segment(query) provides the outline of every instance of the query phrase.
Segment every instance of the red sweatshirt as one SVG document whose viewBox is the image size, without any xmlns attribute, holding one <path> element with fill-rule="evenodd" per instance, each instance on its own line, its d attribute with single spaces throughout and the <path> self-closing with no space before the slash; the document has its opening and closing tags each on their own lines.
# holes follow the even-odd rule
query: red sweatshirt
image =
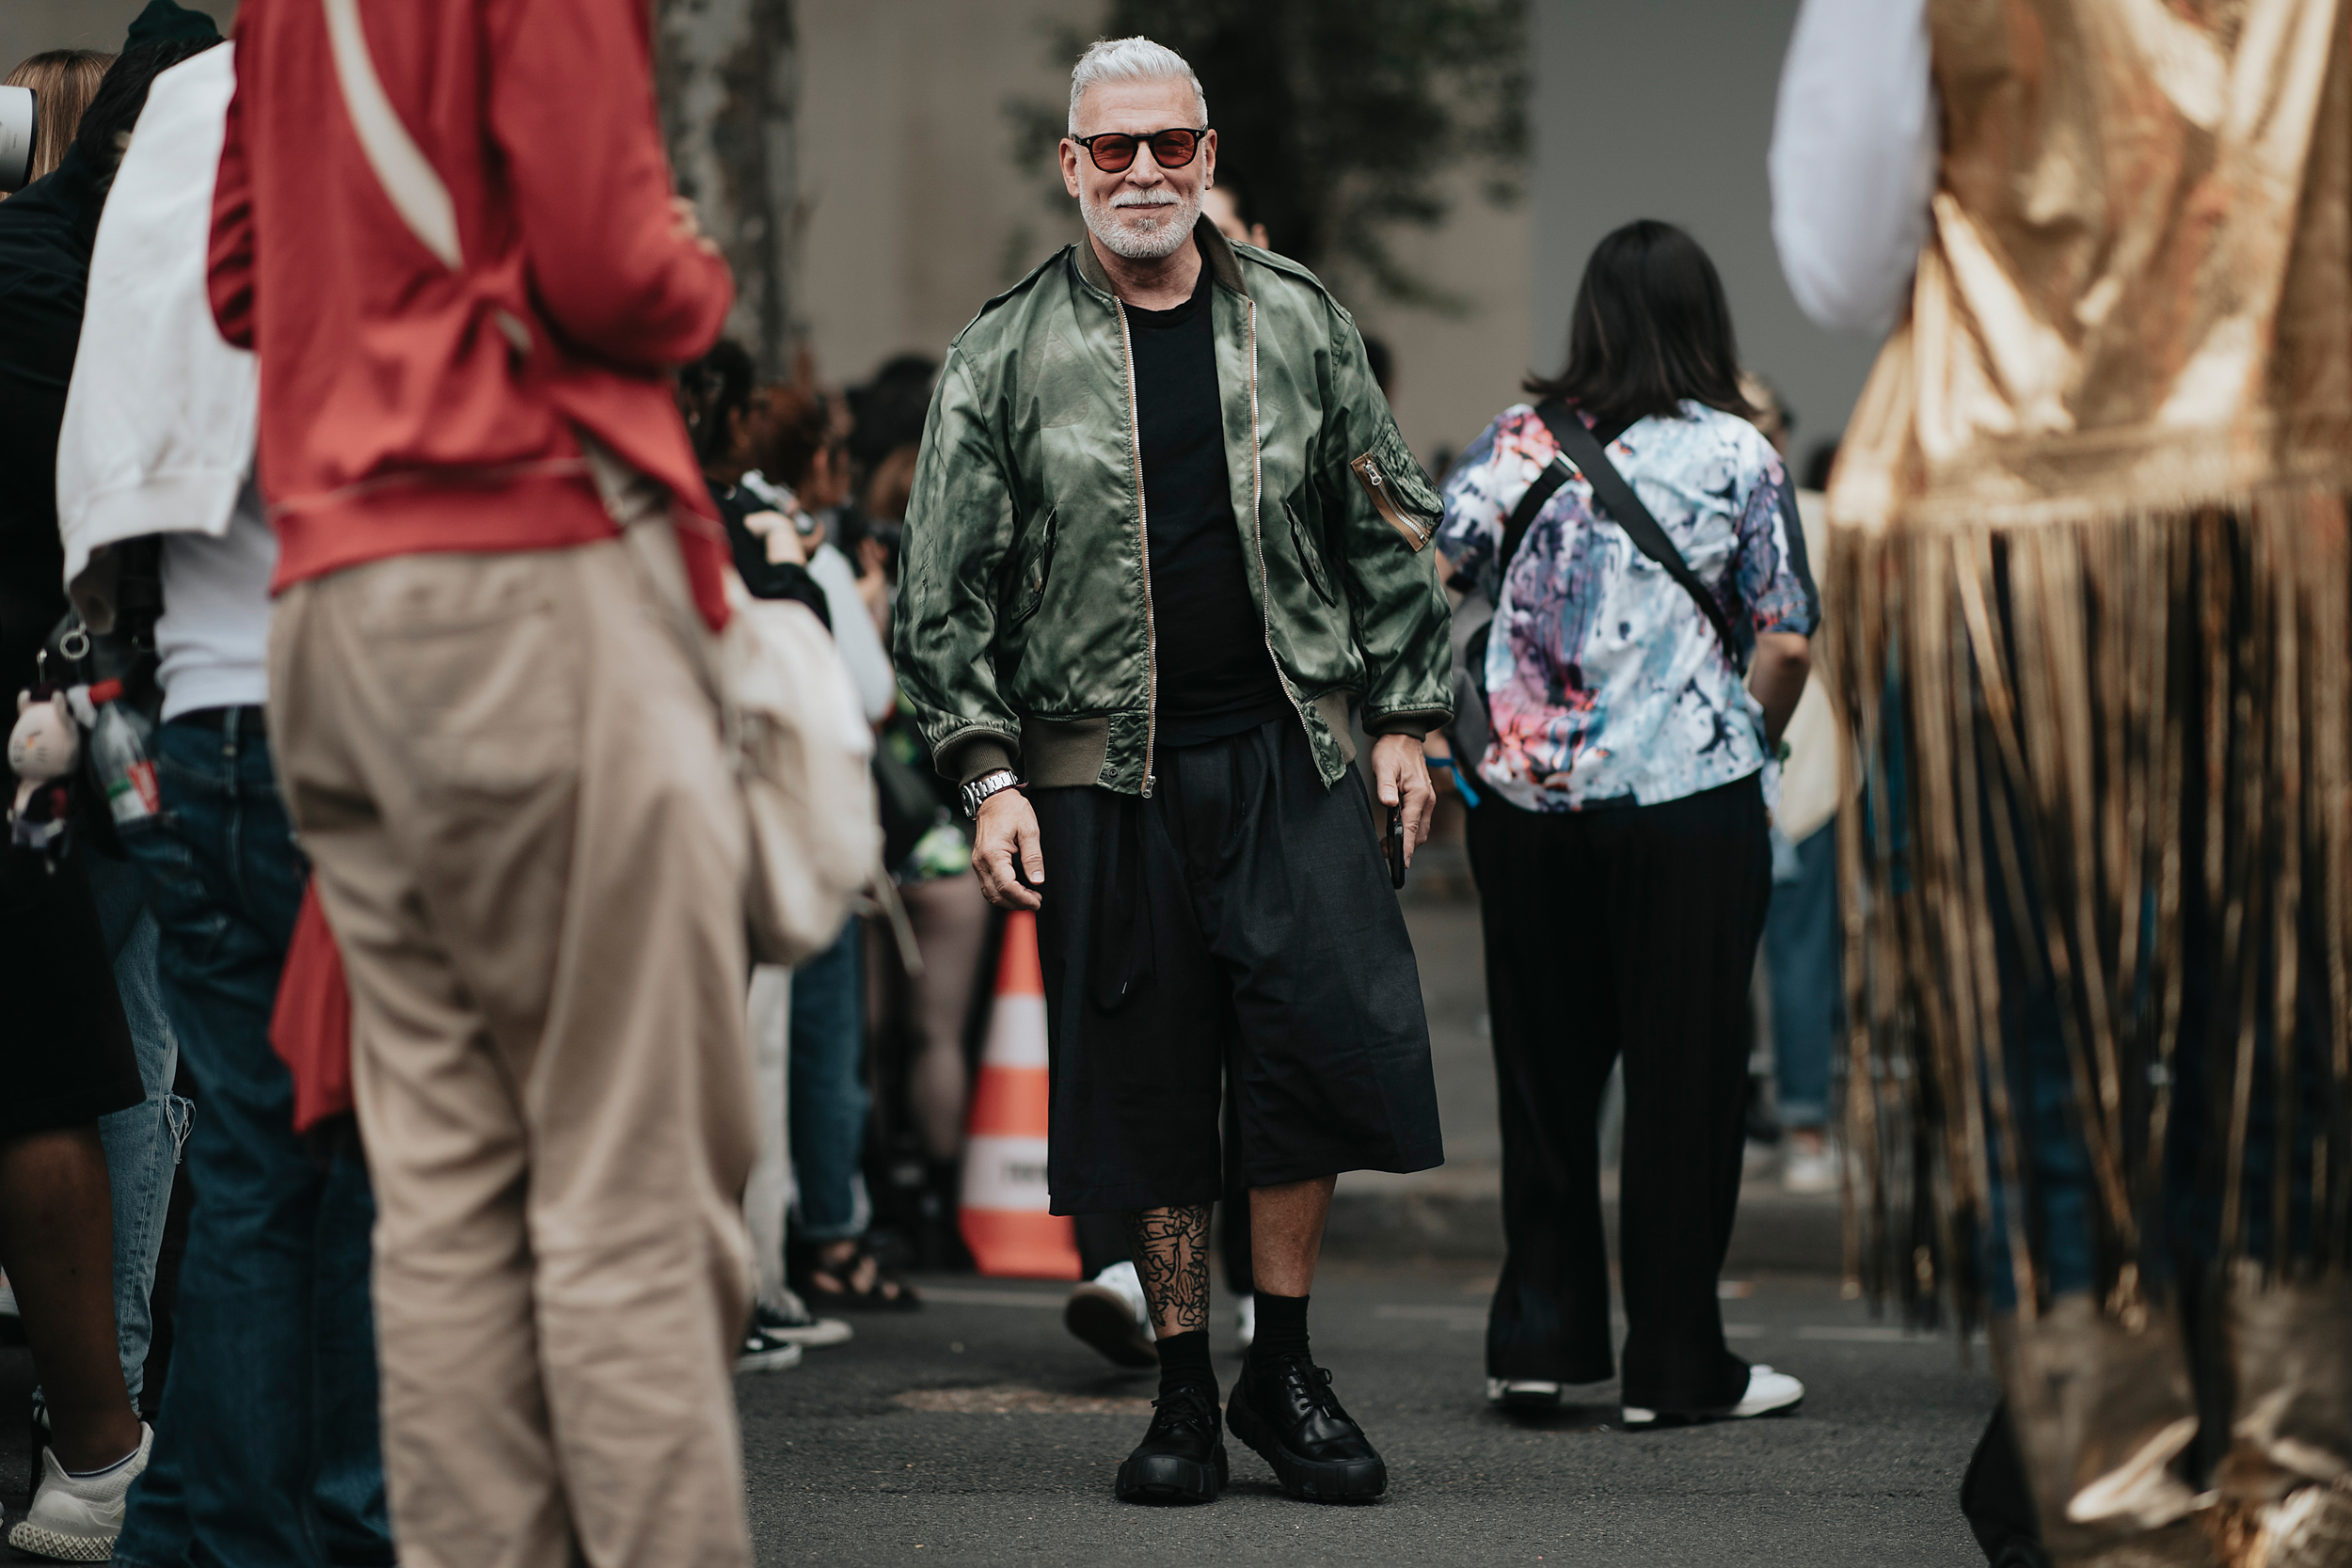
<svg viewBox="0 0 2352 1568">
<path fill-rule="evenodd" d="M 368 59 L 395 117 L 447 192 L 458 249 L 453 268 L 409 227 L 370 163 L 346 105 L 322 0 L 245 0 L 234 26 L 237 79 L 215 200 L 210 293 L 223 336 L 259 355 L 260 478 L 281 545 L 276 587 L 397 554 L 565 547 L 614 536 L 574 432 L 581 429 L 669 489 L 697 600 L 714 628 L 726 618 L 718 572 L 728 551 L 664 372 L 714 342 L 733 299 L 725 262 L 679 234 L 653 100 L 644 0 L 356 0 Z"/>
</svg>

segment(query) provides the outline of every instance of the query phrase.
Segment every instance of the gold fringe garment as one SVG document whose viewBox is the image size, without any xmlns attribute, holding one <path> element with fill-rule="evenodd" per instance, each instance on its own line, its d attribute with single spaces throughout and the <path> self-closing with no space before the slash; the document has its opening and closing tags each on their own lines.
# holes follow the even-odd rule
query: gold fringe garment
<svg viewBox="0 0 2352 1568">
<path fill-rule="evenodd" d="M 2249 1204 L 2268 1204 L 2273 1268 L 2286 1265 L 2293 1161 L 2278 1161 L 2262 1194 L 2239 1180 L 2255 1081 L 2257 1015 L 2296 1018 L 2301 987 L 2323 988 L 2331 1029 L 2314 1069 L 2327 1086 L 2323 1104 L 2307 1104 L 2293 1073 L 2270 1073 L 2281 1132 L 2319 1117 L 2310 1180 L 2324 1259 L 2335 1262 L 2352 1186 L 2343 1090 L 2352 1078 L 2345 899 L 2352 887 L 2352 605 L 2343 496 L 2293 490 L 2257 494 L 2233 510 L 2020 527 L 1836 533 L 1826 584 L 1831 669 L 1851 730 L 1839 847 L 1846 927 L 1847 1132 L 1861 1200 L 1849 1208 L 1848 1271 L 1874 1294 L 1893 1292 L 1924 1318 L 1948 1284 L 1966 1322 L 1984 1316 L 1969 1248 L 1991 1228 L 1994 1186 L 2027 1193 L 2031 1128 L 2010 1100 L 1992 901 L 2006 898 L 2011 929 L 2037 936 L 2033 981 L 2055 990 L 2073 1077 L 2074 1128 L 2087 1155 L 2102 1239 L 2100 1286 L 2121 1311 L 2138 1294 L 2139 1254 L 2161 1228 L 2162 1155 L 2176 1105 L 2200 1105 L 2173 1078 L 2182 1006 L 2184 878 L 2197 877 L 2221 922 L 2222 952 L 2209 954 L 2238 1027 L 2209 1054 L 2230 1154 L 2222 1250 L 2240 1251 Z M 2028 1321 L 2042 1297 L 2042 1271 L 2024 1226 L 2010 1226 L 2010 1260 Z M 2183 864 L 2185 766 L 2204 768 L 2201 863 Z M 2325 965 L 2304 974 L 2297 933 L 2310 899 L 2323 911 Z"/>
</svg>

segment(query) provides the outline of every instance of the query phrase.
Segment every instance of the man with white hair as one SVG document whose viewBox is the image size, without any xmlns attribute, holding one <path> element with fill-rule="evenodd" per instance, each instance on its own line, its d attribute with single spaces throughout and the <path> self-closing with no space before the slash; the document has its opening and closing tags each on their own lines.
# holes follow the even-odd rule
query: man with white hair
<svg viewBox="0 0 2352 1568">
<path fill-rule="evenodd" d="M 1440 505 L 1398 434 L 1351 318 L 1301 266 L 1222 236 L 1200 211 L 1216 173 L 1216 139 L 1199 82 L 1178 55 L 1136 37 L 1095 43 L 1076 65 L 1060 166 L 1089 234 L 988 305 L 958 339 L 933 399 L 908 512 L 898 651 L 902 683 L 938 759 L 977 819 L 973 861 L 993 901 L 1036 913 L 1049 1009 L 1053 1097 L 1048 1174 L 1056 1213 L 1127 1213 L 1163 1368 L 1153 1423 L 1117 1478 L 1118 1496 L 1136 1501 L 1210 1501 L 1225 1480 L 1226 1458 L 1208 1339 L 1208 1207 L 1228 1186 L 1217 1130 L 1223 1075 L 1235 1082 L 1234 1184 L 1250 1192 L 1258 1330 L 1224 1418 L 1299 1497 L 1368 1500 L 1385 1491 L 1385 1466 L 1309 1354 L 1306 1303 L 1337 1172 L 1428 1169 L 1442 1158 L 1418 974 L 1348 739 L 1351 700 L 1371 736 L 1374 782 L 1405 857 L 1426 832 L 1432 801 L 1419 740 L 1450 717 L 1446 609 L 1428 546 Z"/>
</svg>

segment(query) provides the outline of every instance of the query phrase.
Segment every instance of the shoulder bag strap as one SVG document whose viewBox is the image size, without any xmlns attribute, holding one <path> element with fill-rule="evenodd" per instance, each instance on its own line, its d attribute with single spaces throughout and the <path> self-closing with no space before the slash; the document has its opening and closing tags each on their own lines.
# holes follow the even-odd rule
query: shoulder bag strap
<svg viewBox="0 0 2352 1568">
<path fill-rule="evenodd" d="M 1585 477 L 1598 503 L 1642 552 L 1665 569 L 1696 603 L 1718 636 L 1733 666 L 1744 674 L 1744 661 L 1723 608 L 1712 592 L 1698 578 L 1672 541 L 1608 458 L 1599 441 L 1578 415 L 1555 400 L 1547 400 L 1537 409 L 1567 458 Z"/>
<path fill-rule="evenodd" d="M 1571 475 L 1566 465 L 1555 459 L 1545 467 L 1524 493 L 1506 521 L 1501 544 L 1497 568 L 1497 582 L 1506 573 L 1537 514 Z"/>
</svg>

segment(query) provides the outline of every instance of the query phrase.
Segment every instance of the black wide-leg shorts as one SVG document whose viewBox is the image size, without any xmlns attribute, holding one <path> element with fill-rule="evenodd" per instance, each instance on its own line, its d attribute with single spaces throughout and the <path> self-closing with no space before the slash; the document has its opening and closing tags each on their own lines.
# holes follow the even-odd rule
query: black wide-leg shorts
<svg viewBox="0 0 2352 1568">
<path fill-rule="evenodd" d="M 1045 866 L 1039 926 L 1052 1066 L 1049 1179 L 1055 1214 L 1208 1203 L 1232 1188 L 1267 1186 L 1360 1168 L 1409 1173 L 1443 1163 L 1426 1023 L 1412 950 L 1376 836 L 1365 790 L 1354 768 L 1327 790 L 1297 720 L 1288 717 L 1225 739 L 1161 753 L 1149 800 L 1093 787 L 1032 789 Z M 1224 1074 L 1234 1075 L 1237 1144 L 1227 1169 L 1218 1129 Z"/>
</svg>

